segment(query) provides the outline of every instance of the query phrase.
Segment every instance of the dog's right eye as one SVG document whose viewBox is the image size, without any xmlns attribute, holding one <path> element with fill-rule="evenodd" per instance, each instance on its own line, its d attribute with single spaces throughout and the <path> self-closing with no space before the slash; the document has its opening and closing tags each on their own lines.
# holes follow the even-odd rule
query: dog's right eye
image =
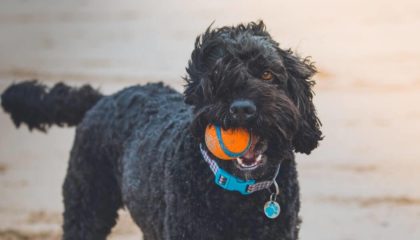
<svg viewBox="0 0 420 240">
<path fill-rule="evenodd" d="M 264 71 L 261 76 L 262 81 L 263 80 L 267 80 L 268 81 L 273 79 L 273 75 L 271 71 Z"/>
</svg>

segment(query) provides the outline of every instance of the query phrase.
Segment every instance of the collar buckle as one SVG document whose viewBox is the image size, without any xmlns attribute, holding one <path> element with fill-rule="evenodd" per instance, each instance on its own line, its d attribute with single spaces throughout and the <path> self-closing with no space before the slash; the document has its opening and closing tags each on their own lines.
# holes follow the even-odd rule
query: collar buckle
<svg viewBox="0 0 420 240">
<path fill-rule="evenodd" d="M 244 195 L 248 195 L 252 192 L 248 190 L 249 186 L 255 184 L 255 180 L 243 180 L 236 177 L 231 174 L 220 168 L 219 168 L 217 172 L 215 174 L 215 183 L 219 186 L 227 190 L 233 191 L 237 191 Z"/>
<path fill-rule="evenodd" d="M 222 188 L 231 191 L 237 191 L 244 195 L 248 195 L 254 192 L 268 188 L 272 185 L 276 178 L 279 172 L 280 164 L 278 166 L 275 174 L 272 180 L 264 181 L 256 183 L 256 181 L 252 179 L 250 180 L 244 180 L 240 179 L 220 168 L 214 160 L 209 157 L 206 151 L 200 143 L 200 150 L 203 157 L 204 161 L 208 163 L 209 166 L 215 177 L 214 180 L 215 183 Z"/>
</svg>

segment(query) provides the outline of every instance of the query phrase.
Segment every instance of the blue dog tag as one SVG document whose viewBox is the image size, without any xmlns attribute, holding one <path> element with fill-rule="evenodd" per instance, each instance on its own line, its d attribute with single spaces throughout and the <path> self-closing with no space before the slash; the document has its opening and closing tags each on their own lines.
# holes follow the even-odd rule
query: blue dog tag
<svg viewBox="0 0 420 240">
<path fill-rule="evenodd" d="M 277 202 L 270 200 L 271 201 L 267 201 L 264 206 L 264 212 L 267 217 L 271 219 L 277 218 L 279 215 L 281 210 L 279 204 Z"/>
</svg>

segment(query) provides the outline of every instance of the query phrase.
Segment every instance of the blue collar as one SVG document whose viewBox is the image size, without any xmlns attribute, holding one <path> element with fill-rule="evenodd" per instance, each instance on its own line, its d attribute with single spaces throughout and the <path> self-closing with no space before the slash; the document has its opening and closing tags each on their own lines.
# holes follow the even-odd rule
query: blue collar
<svg viewBox="0 0 420 240">
<path fill-rule="evenodd" d="M 208 163 L 210 168 L 215 176 L 215 183 L 222 188 L 231 191 L 237 191 L 244 195 L 248 195 L 254 192 L 265 189 L 269 188 L 273 183 L 279 172 L 280 166 L 279 164 L 275 175 L 273 179 L 268 181 L 264 181 L 256 183 L 256 181 L 252 179 L 250 180 L 245 180 L 238 178 L 219 167 L 217 163 L 212 159 L 210 157 L 206 151 L 200 143 L 200 150 L 204 160 Z"/>
</svg>

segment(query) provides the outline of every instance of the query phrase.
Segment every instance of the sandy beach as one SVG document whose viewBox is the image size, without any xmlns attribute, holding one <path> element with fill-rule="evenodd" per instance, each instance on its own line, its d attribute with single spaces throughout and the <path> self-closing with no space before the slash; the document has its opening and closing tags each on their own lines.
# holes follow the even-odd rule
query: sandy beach
<svg viewBox="0 0 420 240">
<path fill-rule="evenodd" d="M 20 1 L 6 0 L 1 3 L 0 16 L 0 92 L 13 82 L 36 78 L 50 84 L 61 81 L 77 86 L 88 82 L 108 95 L 130 85 L 161 81 L 182 92 L 182 78 L 196 36 L 214 21 L 215 27 L 263 19 L 275 39 L 285 48 L 291 48 L 302 55 L 311 55 L 318 68 L 315 103 L 322 121 L 325 138 L 318 149 L 310 155 L 297 155 L 302 201 L 301 240 L 323 240 L 420 239 L 420 38 L 420 2 L 412 0 L 392 1 L 334 1 L 330 0 L 304 1 L 246 0 L 216 1 L 122 1 L 116 2 L 93 0 L 61 1 Z M 0 240 L 60 240 L 62 206 L 61 187 L 65 174 L 69 152 L 74 138 L 74 128 L 51 128 L 48 133 L 31 132 L 25 127 L 16 130 L 7 114 L 0 111 Z M 141 239 L 141 231 L 134 225 L 127 211 L 120 210 L 120 219 L 110 239 Z"/>
</svg>

